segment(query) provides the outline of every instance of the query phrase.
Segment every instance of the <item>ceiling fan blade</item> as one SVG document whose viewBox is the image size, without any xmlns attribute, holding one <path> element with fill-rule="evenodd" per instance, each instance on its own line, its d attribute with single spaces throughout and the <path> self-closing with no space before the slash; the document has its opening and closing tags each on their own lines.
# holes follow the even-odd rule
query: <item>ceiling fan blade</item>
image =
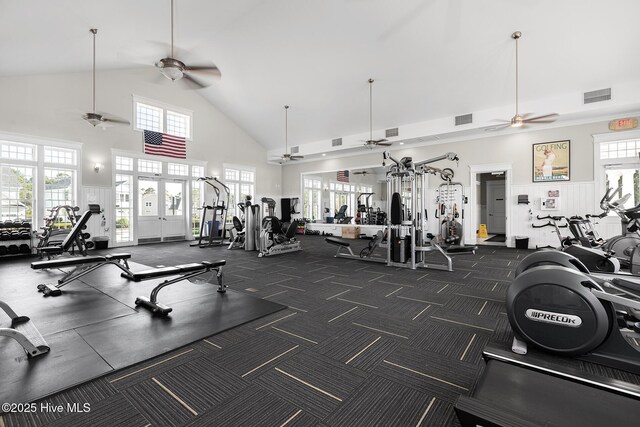
<svg viewBox="0 0 640 427">
<path fill-rule="evenodd" d="M 195 89 L 200 89 L 209 86 L 209 84 L 207 84 L 203 83 L 196 79 L 192 76 L 186 73 L 185 73 L 180 81 L 184 81 L 190 88 Z"/>
<path fill-rule="evenodd" d="M 509 123 L 510 125 L 511 121 L 512 120 L 497 119 L 493 119 L 490 121 L 494 122 Z"/>
<path fill-rule="evenodd" d="M 374 145 L 385 146 L 390 146 L 393 144 L 390 142 L 379 142 Z"/>
<path fill-rule="evenodd" d="M 552 113 L 548 114 L 535 117 L 526 118 L 526 121 L 531 121 L 541 119 L 545 119 L 545 118 L 558 116 L 558 114 L 556 113 Z"/>
<path fill-rule="evenodd" d="M 187 72 L 203 73 L 216 78 L 221 78 L 221 73 L 219 69 L 214 65 L 201 65 L 197 66 L 187 66 L 186 69 Z"/>
<path fill-rule="evenodd" d="M 530 119 L 526 119 L 522 121 L 525 123 L 536 124 L 553 123 L 557 120 L 540 120 Z"/>
<path fill-rule="evenodd" d="M 290 159 L 295 160 L 304 159 L 304 156 L 300 155 L 296 155 L 294 156 L 290 156 Z"/>
<path fill-rule="evenodd" d="M 103 117 L 103 121 L 106 122 L 117 124 L 128 125 L 130 125 L 130 122 L 122 118 L 104 113 L 100 113 Z"/>
<path fill-rule="evenodd" d="M 510 127 L 511 125 L 510 123 L 506 123 L 506 124 L 495 126 L 487 128 L 484 128 L 485 131 L 495 131 L 504 129 Z"/>
</svg>

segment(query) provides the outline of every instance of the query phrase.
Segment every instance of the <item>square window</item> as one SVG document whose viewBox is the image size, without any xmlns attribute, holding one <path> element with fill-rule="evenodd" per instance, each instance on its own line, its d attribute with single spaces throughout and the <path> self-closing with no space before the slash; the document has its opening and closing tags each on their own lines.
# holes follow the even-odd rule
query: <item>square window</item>
<svg viewBox="0 0 640 427">
<path fill-rule="evenodd" d="M 163 132 L 163 109 L 138 102 L 136 104 L 136 128 L 138 129 L 159 132 Z"/>
</svg>

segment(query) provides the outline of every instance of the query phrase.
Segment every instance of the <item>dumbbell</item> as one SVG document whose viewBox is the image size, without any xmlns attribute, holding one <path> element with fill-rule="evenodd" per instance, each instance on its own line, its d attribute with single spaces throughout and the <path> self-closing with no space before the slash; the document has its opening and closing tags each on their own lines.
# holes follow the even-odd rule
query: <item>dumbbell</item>
<svg viewBox="0 0 640 427">
<path fill-rule="evenodd" d="M 12 244 L 7 247 L 7 250 L 8 254 L 18 254 L 19 252 L 19 247 L 16 245 Z"/>
<path fill-rule="evenodd" d="M 0 256 L 8 255 L 7 254 L 7 247 L 3 245 L 0 245 Z"/>
<path fill-rule="evenodd" d="M 93 249 L 95 247 L 95 243 L 93 241 L 89 241 L 85 243 L 86 248 L 89 249 Z"/>
<path fill-rule="evenodd" d="M 88 239 L 91 237 L 90 233 L 82 233 L 81 235 L 83 239 L 87 240 Z"/>
<path fill-rule="evenodd" d="M 31 251 L 31 249 L 29 245 L 27 244 L 21 244 L 19 247 L 19 252 L 23 254 L 29 254 Z"/>
<path fill-rule="evenodd" d="M 21 227 L 24 228 L 29 228 L 30 230 L 31 226 L 31 223 L 25 220 L 21 222 Z"/>
<path fill-rule="evenodd" d="M 1 231 L 0 234 L 0 240 L 4 241 L 9 240 L 11 236 L 9 232 L 7 231 Z"/>
<path fill-rule="evenodd" d="M 4 223 L 4 228 L 13 228 L 14 226 L 14 224 L 12 220 L 5 220 Z"/>
</svg>

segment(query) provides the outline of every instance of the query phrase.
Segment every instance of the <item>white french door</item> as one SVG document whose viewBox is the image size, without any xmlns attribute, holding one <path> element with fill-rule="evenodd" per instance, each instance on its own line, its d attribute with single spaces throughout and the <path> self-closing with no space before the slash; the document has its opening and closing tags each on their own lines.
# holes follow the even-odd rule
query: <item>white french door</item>
<svg viewBox="0 0 640 427">
<path fill-rule="evenodd" d="M 138 243 L 150 243 L 185 239 L 187 228 L 185 209 L 185 181 L 143 177 L 138 177 L 138 215 L 137 219 L 138 225 Z"/>
</svg>

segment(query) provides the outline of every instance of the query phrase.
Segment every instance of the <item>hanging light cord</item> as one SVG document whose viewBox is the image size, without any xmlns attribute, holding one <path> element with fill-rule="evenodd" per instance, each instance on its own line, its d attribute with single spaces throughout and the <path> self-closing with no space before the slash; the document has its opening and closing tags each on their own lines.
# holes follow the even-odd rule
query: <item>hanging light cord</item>
<svg viewBox="0 0 640 427">
<path fill-rule="evenodd" d="M 515 38 L 516 44 L 516 81 L 515 79 L 516 85 L 516 115 L 518 115 L 519 109 L 518 103 L 519 101 L 519 71 L 518 67 L 519 59 L 519 54 L 518 56 L 519 50 L 518 48 L 519 44 L 519 37 Z"/>
<path fill-rule="evenodd" d="M 173 14 L 174 4 L 173 0 L 171 0 L 171 11 L 170 15 L 171 23 L 171 58 L 175 57 L 174 56 L 174 18 Z"/>
</svg>

